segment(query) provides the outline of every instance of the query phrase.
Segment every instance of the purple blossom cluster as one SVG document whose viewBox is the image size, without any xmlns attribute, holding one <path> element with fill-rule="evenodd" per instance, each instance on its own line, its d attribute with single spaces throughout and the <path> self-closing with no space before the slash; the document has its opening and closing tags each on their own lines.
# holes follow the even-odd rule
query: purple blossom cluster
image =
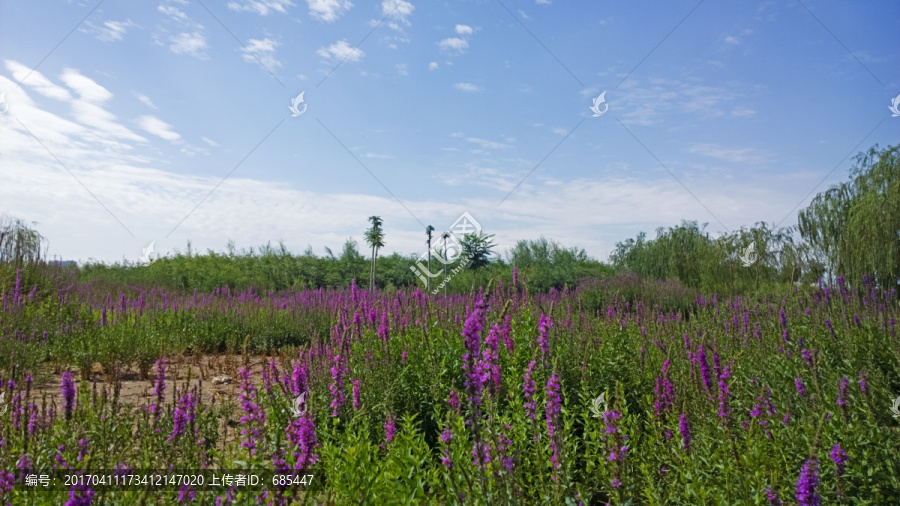
<svg viewBox="0 0 900 506">
<path fill-rule="evenodd" d="M 673 409 L 673 405 L 675 401 L 675 397 L 674 388 L 671 382 L 668 371 L 670 364 L 670 360 L 666 359 L 663 365 L 662 372 L 662 376 L 656 378 L 655 391 L 656 400 L 654 406 L 656 416 L 661 416 L 663 412 L 670 411 Z"/>
</svg>

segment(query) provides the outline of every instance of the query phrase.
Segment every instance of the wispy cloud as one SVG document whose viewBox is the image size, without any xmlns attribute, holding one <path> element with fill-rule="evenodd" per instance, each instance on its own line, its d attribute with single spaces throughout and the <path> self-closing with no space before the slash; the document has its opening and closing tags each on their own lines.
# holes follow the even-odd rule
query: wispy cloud
<svg viewBox="0 0 900 506">
<path fill-rule="evenodd" d="M 692 153 L 719 159 L 734 163 L 761 163 L 766 161 L 767 157 L 751 148 L 729 148 L 715 144 L 707 143 L 699 143 L 690 147 L 688 151 Z"/>
<path fill-rule="evenodd" d="M 310 16 L 318 20 L 326 22 L 333 22 L 350 9 L 354 5 L 348 0 L 307 0 Z"/>
<path fill-rule="evenodd" d="M 455 83 L 454 87 L 462 91 L 471 92 L 477 92 L 482 90 L 482 88 L 474 84 L 465 82 Z"/>
<path fill-rule="evenodd" d="M 282 66 L 282 65 L 275 56 L 275 52 L 280 43 L 268 38 L 260 40 L 256 39 L 250 39 L 246 47 L 241 48 L 243 58 L 245 62 L 252 63 L 257 63 L 257 59 L 266 67 L 269 69 Z"/>
<path fill-rule="evenodd" d="M 329 46 L 320 48 L 317 52 L 321 57 L 337 61 L 354 62 L 359 62 L 365 55 L 364 51 L 358 48 L 352 48 L 345 38 L 339 41 L 334 43 Z"/>
<path fill-rule="evenodd" d="M 36 92 L 44 96 L 58 100 L 67 101 L 72 99 L 72 96 L 68 90 L 58 85 L 54 84 L 42 74 L 27 67 L 15 61 L 5 59 L 4 63 L 15 79 L 21 81 L 28 77 L 27 85 Z"/>
<path fill-rule="evenodd" d="M 201 59 L 207 59 L 204 50 L 208 47 L 205 36 L 201 33 L 196 31 L 192 33 L 182 33 L 170 39 L 172 43 L 169 48 L 176 54 L 186 54 Z"/>
<path fill-rule="evenodd" d="M 463 36 L 472 34 L 474 30 L 473 29 L 472 27 L 467 25 L 457 24 L 455 28 L 456 33 Z"/>
<path fill-rule="evenodd" d="M 149 133 L 168 141 L 178 141 L 181 137 L 177 132 L 173 131 L 171 125 L 154 116 L 146 115 L 138 118 L 137 122 L 140 127 L 141 128 Z"/>
<path fill-rule="evenodd" d="M 428 69 L 431 70 L 435 70 L 439 68 L 439 66 L 437 62 L 430 62 L 428 66 Z"/>
<path fill-rule="evenodd" d="M 457 37 L 453 37 L 451 38 L 447 38 L 440 41 L 439 45 L 441 49 L 462 52 L 469 47 L 468 41 L 464 39 Z"/>
<path fill-rule="evenodd" d="M 107 42 L 120 41 L 127 32 L 129 28 L 138 26 L 129 20 L 123 21 L 118 21 L 108 20 L 103 23 L 103 26 L 98 27 L 88 21 L 84 23 L 85 27 L 79 30 L 86 33 L 93 33 L 99 40 Z"/>
<path fill-rule="evenodd" d="M 488 149 L 502 149 L 511 147 L 510 144 L 501 143 L 474 137 L 467 137 L 466 141 L 477 144 L 483 148 Z"/>
<path fill-rule="evenodd" d="M 265 16 L 273 12 L 283 13 L 287 13 L 286 7 L 295 5 L 288 0 L 242 0 L 239 2 L 233 1 L 228 3 L 228 8 L 237 11 L 248 11 L 255 12 L 261 16 Z"/>
<path fill-rule="evenodd" d="M 407 25 L 411 24 L 408 19 L 412 14 L 415 9 L 414 5 L 410 2 L 406 0 L 382 0 L 382 16 L 390 14 L 391 18 Z"/>
<path fill-rule="evenodd" d="M 158 11 L 176 21 L 183 24 L 190 22 L 190 20 L 186 14 L 181 10 L 176 7 L 167 5 L 160 5 L 157 7 Z"/>
<path fill-rule="evenodd" d="M 137 96 L 138 100 L 147 106 L 153 109 L 159 109 L 153 103 L 151 99 L 147 96 L 143 94 L 138 94 Z"/>
</svg>

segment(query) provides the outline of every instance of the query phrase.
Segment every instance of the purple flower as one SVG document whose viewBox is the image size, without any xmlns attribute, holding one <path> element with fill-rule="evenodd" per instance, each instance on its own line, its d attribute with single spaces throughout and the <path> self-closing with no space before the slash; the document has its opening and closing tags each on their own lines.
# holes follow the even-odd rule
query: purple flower
<svg viewBox="0 0 900 506">
<path fill-rule="evenodd" d="M 463 369 L 466 375 L 465 385 L 467 390 L 469 402 L 475 405 L 479 405 L 481 401 L 481 394 L 485 378 L 478 366 L 477 361 L 480 354 L 481 340 L 480 332 L 484 329 L 487 307 L 479 293 L 476 297 L 474 310 L 468 315 L 464 324 L 462 335 L 464 342 L 465 352 L 463 356 Z"/>
<path fill-rule="evenodd" d="M 718 386 L 719 390 L 718 401 L 719 399 L 719 409 L 718 416 L 724 418 L 729 416 L 731 409 L 729 404 L 730 394 L 731 396 L 726 379 L 731 376 L 727 365 L 719 378 Z"/>
<path fill-rule="evenodd" d="M 352 380 L 352 405 L 354 410 L 359 410 L 362 406 L 361 402 L 360 387 L 360 380 Z"/>
<path fill-rule="evenodd" d="M 484 382 L 490 380 L 489 389 L 495 393 L 499 393 L 501 386 L 501 366 L 499 362 L 499 346 L 500 330 L 499 325 L 495 324 L 490 329 L 484 341 L 485 346 L 482 350 L 482 356 L 481 360 L 476 367 Z"/>
<path fill-rule="evenodd" d="M 382 317 L 380 325 L 378 331 L 378 337 L 387 343 L 390 337 L 390 330 L 388 316 L 386 310 L 382 312 Z"/>
<path fill-rule="evenodd" d="M 514 286 L 518 286 L 518 271 L 517 266 L 514 266 L 513 271 L 513 282 Z"/>
<path fill-rule="evenodd" d="M 656 399 L 654 405 L 656 416 L 660 416 L 665 411 L 671 411 L 675 399 L 674 388 L 669 378 L 668 369 L 670 362 L 667 358 L 662 369 L 662 377 L 656 379 L 655 391 Z"/>
<path fill-rule="evenodd" d="M 440 436 L 440 440 L 445 446 L 443 450 L 443 455 L 442 464 L 448 469 L 452 467 L 452 462 L 450 456 L 449 444 L 452 439 L 452 433 L 450 428 L 443 430 Z"/>
<path fill-rule="evenodd" d="M 781 308 L 779 313 L 781 325 L 785 330 L 787 327 L 787 321 L 786 314 L 784 308 Z"/>
<path fill-rule="evenodd" d="M 830 458 L 834 463 L 836 467 L 836 473 L 839 477 L 844 474 L 846 464 L 849 459 L 847 453 L 841 448 L 839 444 L 835 444 L 832 449 L 830 453 Z"/>
<path fill-rule="evenodd" d="M 611 482 L 611 486 L 615 488 L 617 488 L 621 486 L 622 484 L 622 482 L 617 478 L 613 478 Z"/>
<path fill-rule="evenodd" d="M 679 419 L 679 429 L 682 436 L 682 449 L 686 450 L 690 450 L 691 435 L 689 423 L 688 419 L 685 413 L 681 413 Z"/>
<path fill-rule="evenodd" d="M 539 320 L 539 335 L 537 341 L 542 354 L 542 357 L 545 362 L 549 353 L 549 330 L 553 327 L 553 321 L 542 313 Z"/>
<path fill-rule="evenodd" d="M 712 381 L 708 363 L 706 357 L 704 346 L 700 344 L 698 352 L 696 356 L 699 363 L 701 369 L 701 373 L 703 384 L 706 392 L 710 391 L 712 387 Z"/>
<path fill-rule="evenodd" d="M 863 393 L 868 393 L 868 385 L 866 380 L 864 379 L 868 376 L 864 373 L 860 372 L 859 376 L 859 380 L 858 382 L 860 390 Z"/>
<path fill-rule="evenodd" d="M 829 318 L 824 321 L 827 327 L 830 331 L 833 337 L 837 336 L 832 325 L 832 323 Z"/>
<path fill-rule="evenodd" d="M 807 349 L 802 349 L 801 354 L 802 358 L 807 362 L 808 366 L 812 367 L 812 363 L 813 361 L 812 356 L 812 352 L 811 351 Z"/>
<path fill-rule="evenodd" d="M 449 396 L 448 403 L 451 407 L 455 413 L 459 413 L 460 403 L 459 397 L 455 390 L 451 390 Z"/>
<path fill-rule="evenodd" d="M 839 391 L 838 389 L 837 401 L 836 401 L 839 406 L 844 407 L 848 405 L 847 394 L 847 389 L 849 385 L 849 378 L 845 376 L 840 379 L 838 383 Z"/>
<path fill-rule="evenodd" d="M 395 418 L 392 414 L 388 414 L 385 422 L 383 426 L 385 430 L 385 443 L 381 444 L 383 449 L 384 445 L 390 443 L 393 439 L 396 433 Z"/>
<path fill-rule="evenodd" d="M 337 418 L 339 409 L 342 407 L 345 402 L 345 396 L 343 382 L 343 366 L 340 354 L 333 356 L 333 362 L 334 364 L 331 369 L 332 382 L 330 386 L 331 397 L 332 399 L 330 406 L 332 409 L 332 416 Z"/>
<path fill-rule="evenodd" d="M 816 492 L 819 480 L 818 473 L 818 462 L 816 458 L 811 458 L 805 462 L 795 486 L 795 496 L 801 506 L 817 506 L 821 504 L 821 498 Z"/>
<path fill-rule="evenodd" d="M 297 396 L 306 391 L 306 385 L 307 371 L 305 367 L 298 362 L 294 362 L 293 368 L 293 372 L 291 380 L 291 388 L 293 396 Z"/>
<path fill-rule="evenodd" d="M 65 417 L 67 421 L 71 420 L 76 394 L 74 383 L 71 372 L 67 370 L 62 373 L 61 382 L 61 389 L 64 402 Z"/>
<path fill-rule="evenodd" d="M 169 441 L 173 440 L 183 433 L 187 426 L 194 423 L 196 417 L 195 410 L 198 398 L 190 392 L 186 392 L 178 401 L 174 411 L 173 430 L 168 439 Z"/>
<path fill-rule="evenodd" d="M 71 487 L 69 493 L 69 498 L 65 505 L 66 506 L 88 506 L 92 504 L 92 499 L 95 493 L 93 489 L 80 480 L 76 480 L 76 484 Z"/>
<path fill-rule="evenodd" d="M 796 378 L 795 380 L 795 384 L 796 390 L 800 397 L 805 397 L 806 393 L 806 389 L 804 384 L 801 378 Z"/>
<path fill-rule="evenodd" d="M 257 397 L 256 390 L 252 384 L 250 379 L 251 373 L 250 369 L 241 367 L 239 371 L 241 382 L 240 388 L 242 404 L 244 415 L 239 419 L 242 425 L 241 435 L 245 437 L 240 446 L 248 449 L 251 456 L 256 454 L 257 449 L 262 440 L 263 435 L 261 430 L 265 425 L 265 412 L 262 408 L 256 401 Z"/>
<path fill-rule="evenodd" d="M 769 503 L 773 505 L 780 506 L 782 505 L 782 501 L 779 498 L 779 493 L 777 490 L 773 490 L 767 487 L 765 491 L 766 492 Z"/>
<path fill-rule="evenodd" d="M 558 449 L 556 440 L 557 418 L 561 410 L 561 403 L 559 378 L 553 373 L 546 384 L 545 393 L 547 399 L 546 404 L 546 425 L 551 444 L 552 455 L 551 460 L 554 468 L 558 468 Z"/>
<path fill-rule="evenodd" d="M 294 464 L 294 470 L 299 471 L 305 470 L 317 462 L 318 458 L 314 452 L 317 442 L 314 422 L 312 418 L 309 414 L 303 414 L 297 419 L 293 420 L 291 424 L 286 428 L 286 438 L 295 449 L 293 454 Z"/>
</svg>

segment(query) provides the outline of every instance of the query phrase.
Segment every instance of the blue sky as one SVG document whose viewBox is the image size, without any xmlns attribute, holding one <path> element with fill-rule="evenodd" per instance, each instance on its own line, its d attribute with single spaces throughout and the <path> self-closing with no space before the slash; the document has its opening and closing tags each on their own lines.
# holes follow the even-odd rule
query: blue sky
<svg viewBox="0 0 900 506">
<path fill-rule="evenodd" d="M 900 4 L 894 1 L 846 2 L 802 0 L 755 2 L 614 2 L 546 0 L 459 0 L 454 2 L 311 0 L 169 0 L 148 2 L 5 0 L 0 4 L 0 84 L 8 109 L 0 118 L 0 212 L 31 221 L 49 241 L 49 254 L 68 259 L 137 260 L 150 240 L 163 255 L 191 242 L 196 250 L 223 250 L 229 238 L 242 248 L 283 240 L 290 251 L 339 249 L 349 236 L 361 242 L 371 214 L 384 219 L 387 253 L 424 253 L 425 224 L 443 231 L 467 211 L 496 239 L 501 254 L 518 239 L 550 238 L 605 260 L 618 241 L 687 219 L 707 223 L 712 235 L 760 222 L 793 224 L 810 195 L 846 178 L 855 152 L 900 142 L 900 117 L 891 117 L 890 103 L 900 92 Z M 294 118 L 288 106 L 303 91 L 305 112 Z M 603 116 L 595 117 L 589 107 L 604 90 Z"/>
</svg>

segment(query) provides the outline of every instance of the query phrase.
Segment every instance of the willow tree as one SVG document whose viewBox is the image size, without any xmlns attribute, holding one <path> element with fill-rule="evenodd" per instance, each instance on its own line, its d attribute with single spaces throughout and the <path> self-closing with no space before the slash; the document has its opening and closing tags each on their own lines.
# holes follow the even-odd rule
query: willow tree
<svg viewBox="0 0 900 506">
<path fill-rule="evenodd" d="M 834 186 L 816 196 L 807 208 L 799 212 L 798 227 L 804 239 L 809 242 L 814 253 L 821 257 L 831 275 L 846 274 L 854 284 L 865 274 L 873 275 L 875 283 L 883 286 L 896 285 L 900 279 L 900 145 L 879 151 L 876 146 L 856 157 L 856 162 L 850 173 L 850 180 Z"/>
<path fill-rule="evenodd" d="M 39 232 L 25 224 L 23 220 L 4 215 L 0 217 L 0 262 L 10 264 L 16 269 L 21 268 L 26 264 L 32 264 L 40 261 L 42 253 L 42 243 L 45 239 Z"/>
</svg>

